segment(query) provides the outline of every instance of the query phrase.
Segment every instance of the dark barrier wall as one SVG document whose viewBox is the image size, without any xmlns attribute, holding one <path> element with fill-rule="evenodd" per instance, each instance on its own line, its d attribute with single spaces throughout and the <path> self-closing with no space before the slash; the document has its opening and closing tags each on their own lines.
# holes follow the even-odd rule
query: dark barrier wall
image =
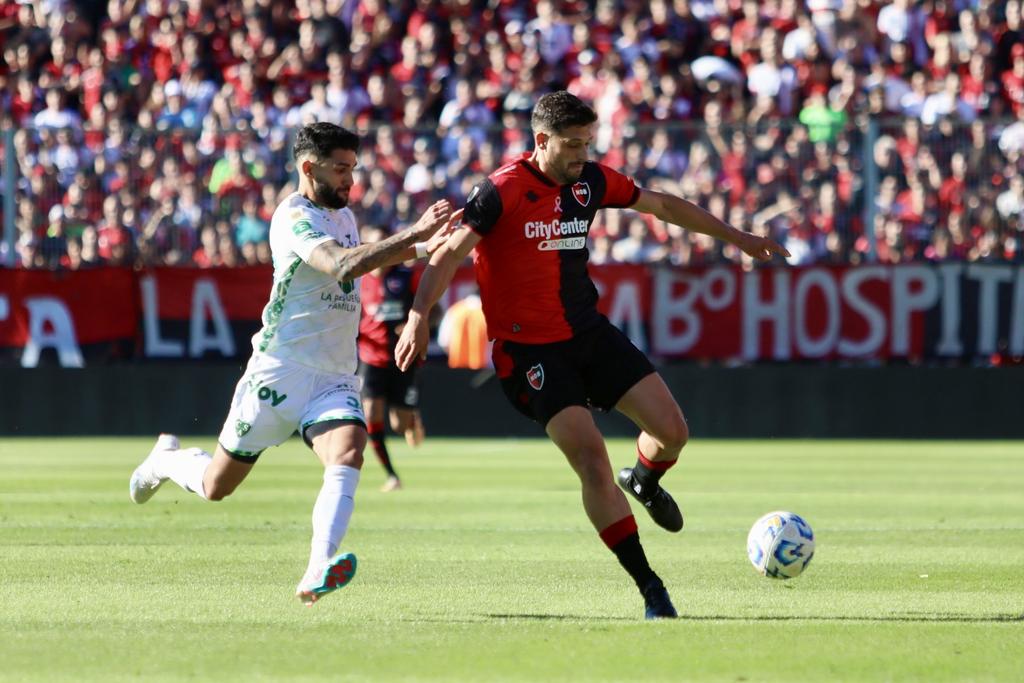
<svg viewBox="0 0 1024 683">
<path fill-rule="evenodd" d="M 1024 368 L 981 369 L 969 368 L 852 368 L 785 366 L 706 368 L 691 365 L 662 367 L 661 372 L 686 413 L 693 437 L 944 438 L 1024 438 Z M 0 368 L 0 435 L 154 435 L 162 430 L 183 434 L 217 434 L 242 367 L 235 364 L 141 364 L 92 367 L 76 370 L 43 367 L 34 369 Z M 429 364 L 422 369 L 422 406 L 428 434 L 474 436 L 541 436 L 541 429 L 521 416 L 506 403 L 496 380 L 470 371 L 455 371 Z M 620 415 L 598 417 L 606 434 L 633 435 L 637 431 Z"/>
</svg>

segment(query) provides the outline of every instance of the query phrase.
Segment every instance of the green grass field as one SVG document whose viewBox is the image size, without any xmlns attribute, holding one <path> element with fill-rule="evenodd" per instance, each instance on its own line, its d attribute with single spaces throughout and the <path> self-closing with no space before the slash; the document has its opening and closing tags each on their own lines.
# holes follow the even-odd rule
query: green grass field
<svg viewBox="0 0 1024 683">
<path fill-rule="evenodd" d="M 415 454 L 394 438 L 390 443 L 407 488 L 394 494 L 380 494 L 381 469 L 369 458 L 345 548 L 360 556 L 359 574 L 351 585 L 307 610 L 291 595 L 308 555 L 309 515 L 322 473 L 298 440 L 267 453 L 238 493 L 220 504 L 205 503 L 169 483 L 147 506 L 132 506 L 127 495 L 128 474 L 151 447 L 151 439 L 0 439 L 0 681 L 236 680 L 581 681 L 1012 681 L 1024 679 L 1024 447 L 1021 443 L 851 442 L 802 441 L 693 442 L 666 481 L 686 513 L 687 527 L 679 536 L 662 532 L 638 509 L 641 535 L 653 566 L 663 577 L 683 618 L 670 622 L 643 622 L 640 596 L 590 527 L 581 509 L 575 479 L 552 446 L 541 440 L 430 440 Z M 817 553 L 805 576 L 784 583 L 756 576 L 745 557 L 745 535 L 756 517 L 773 509 L 791 509 L 805 516 L 816 532 Z M 612 441 L 613 465 L 631 464 L 632 443 Z M 182 442 L 212 448 L 211 438 Z"/>
</svg>

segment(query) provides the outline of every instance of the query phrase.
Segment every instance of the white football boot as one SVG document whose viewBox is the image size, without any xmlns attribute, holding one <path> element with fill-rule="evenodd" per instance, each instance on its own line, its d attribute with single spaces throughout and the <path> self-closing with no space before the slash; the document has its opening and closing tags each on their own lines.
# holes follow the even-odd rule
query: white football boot
<svg viewBox="0 0 1024 683">
<path fill-rule="evenodd" d="M 357 559 L 353 553 L 344 553 L 318 565 L 309 567 L 296 589 L 296 595 L 303 604 L 310 607 L 323 596 L 347 585 L 352 579 L 356 573 Z"/>
<path fill-rule="evenodd" d="M 403 489 L 400 479 L 396 476 L 389 476 L 380 489 L 383 492 L 391 492 Z"/>
<path fill-rule="evenodd" d="M 161 434 L 153 448 L 145 460 L 136 468 L 131 477 L 129 485 L 129 494 L 132 501 L 137 504 L 146 503 L 167 479 L 157 476 L 153 470 L 154 460 L 157 455 L 169 451 L 177 450 L 181 447 L 178 438 L 170 434 Z"/>
</svg>

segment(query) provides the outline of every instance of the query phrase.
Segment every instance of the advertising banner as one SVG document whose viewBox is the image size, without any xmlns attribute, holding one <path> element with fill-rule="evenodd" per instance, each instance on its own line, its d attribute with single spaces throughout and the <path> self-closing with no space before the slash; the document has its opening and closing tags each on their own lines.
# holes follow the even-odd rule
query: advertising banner
<svg viewBox="0 0 1024 683">
<path fill-rule="evenodd" d="M 685 269 L 642 265 L 592 265 L 590 274 L 600 294 L 599 308 L 643 350 L 655 357 L 740 361 L 867 360 L 1024 357 L 1024 265 L 946 263 L 791 268 L 772 266 L 745 271 L 735 265 Z M 251 351 L 251 337 L 260 327 L 260 316 L 270 294 L 272 272 L 269 267 L 224 269 L 161 268 L 144 271 L 111 268 L 71 272 L 0 270 L 0 348 L 3 362 L 35 367 L 43 351 L 57 358 L 62 366 L 79 366 L 96 353 L 150 359 L 246 358 Z M 476 290 L 471 266 L 461 268 L 440 304 L 446 306 Z"/>
</svg>

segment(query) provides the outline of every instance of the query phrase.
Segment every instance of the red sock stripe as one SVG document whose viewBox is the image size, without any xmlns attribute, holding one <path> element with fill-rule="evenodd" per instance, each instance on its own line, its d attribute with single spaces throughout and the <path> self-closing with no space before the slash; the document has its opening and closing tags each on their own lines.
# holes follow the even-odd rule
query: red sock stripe
<svg viewBox="0 0 1024 683">
<path fill-rule="evenodd" d="M 599 533 L 602 540 L 609 549 L 611 549 L 627 537 L 637 532 L 638 528 L 635 519 L 633 515 L 629 515 L 607 527 Z"/>
<path fill-rule="evenodd" d="M 644 456 L 640 450 L 638 444 L 637 449 L 638 458 L 639 462 L 649 469 L 656 471 L 666 471 L 676 464 L 678 459 L 669 461 L 653 461 Z"/>
<path fill-rule="evenodd" d="M 383 422 L 372 422 L 367 424 L 367 431 L 369 435 L 381 434 L 385 432 L 385 427 Z"/>
</svg>

